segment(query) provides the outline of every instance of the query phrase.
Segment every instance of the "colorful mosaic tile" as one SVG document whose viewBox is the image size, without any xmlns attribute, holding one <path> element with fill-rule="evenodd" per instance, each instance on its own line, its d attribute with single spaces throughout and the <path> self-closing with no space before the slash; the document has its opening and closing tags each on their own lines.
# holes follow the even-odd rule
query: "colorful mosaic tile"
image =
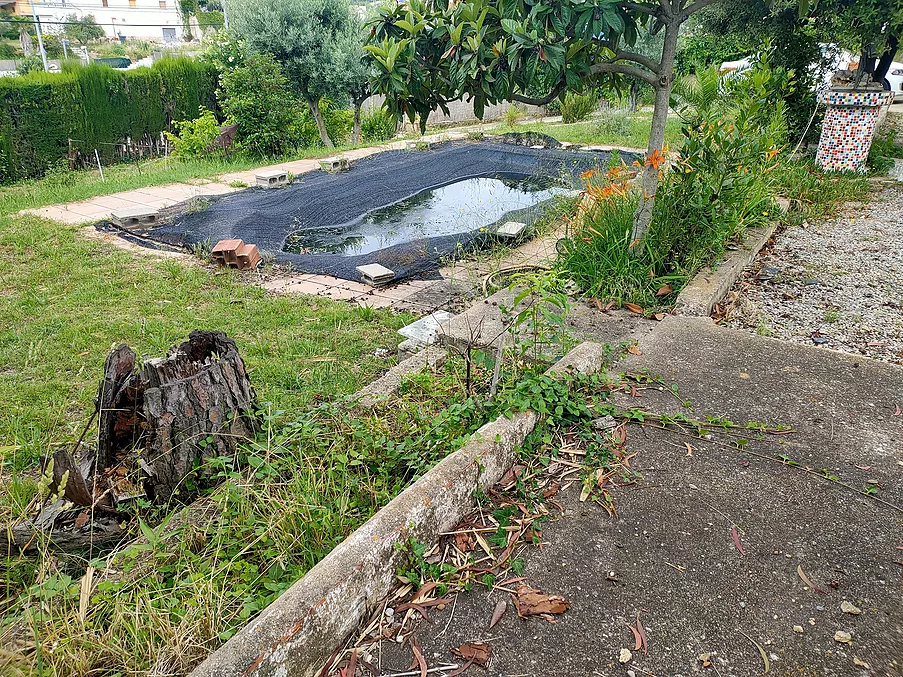
<svg viewBox="0 0 903 677">
<path fill-rule="evenodd" d="M 881 106 L 891 103 L 894 93 L 881 91 L 861 92 L 838 90 L 831 90 L 821 98 L 828 106 L 824 121 L 816 159 L 817 164 L 827 171 L 847 171 L 866 172 L 866 161 L 878 119 Z"/>
</svg>

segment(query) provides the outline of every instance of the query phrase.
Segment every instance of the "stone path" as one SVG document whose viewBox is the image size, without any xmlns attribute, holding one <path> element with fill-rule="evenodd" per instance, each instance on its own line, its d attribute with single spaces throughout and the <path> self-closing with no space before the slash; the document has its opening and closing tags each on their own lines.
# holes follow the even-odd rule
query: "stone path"
<svg viewBox="0 0 903 677">
<path fill-rule="evenodd" d="M 903 364 L 903 187 L 890 187 L 867 203 L 849 203 L 837 217 L 826 221 L 788 229 L 775 235 L 773 247 L 766 249 L 744 273 L 729 295 L 725 320 L 728 325 L 799 343 L 819 346 Z"/>
</svg>

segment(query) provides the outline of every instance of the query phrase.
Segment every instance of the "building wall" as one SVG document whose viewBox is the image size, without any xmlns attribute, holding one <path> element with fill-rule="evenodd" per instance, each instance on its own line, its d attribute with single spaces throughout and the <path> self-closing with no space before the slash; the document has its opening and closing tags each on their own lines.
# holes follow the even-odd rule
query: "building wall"
<svg viewBox="0 0 903 677">
<path fill-rule="evenodd" d="M 35 12 L 41 21 L 44 32 L 59 33 L 65 27 L 53 22 L 63 22 L 71 13 L 82 17 L 91 14 L 110 38 L 123 37 L 160 41 L 170 40 L 181 41 L 183 31 L 176 0 L 34 0 Z M 16 3 L 15 13 L 25 16 L 32 16 L 31 2 L 24 0 Z"/>
</svg>

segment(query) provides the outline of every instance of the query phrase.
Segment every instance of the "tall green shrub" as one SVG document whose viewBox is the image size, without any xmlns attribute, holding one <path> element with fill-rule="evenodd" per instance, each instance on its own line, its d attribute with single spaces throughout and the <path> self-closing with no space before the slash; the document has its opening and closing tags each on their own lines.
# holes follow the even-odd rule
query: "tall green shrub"
<svg viewBox="0 0 903 677">
<path fill-rule="evenodd" d="M 289 82 L 278 63 L 269 55 L 251 55 L 243 66 L 224 73 L 221 79 L 222 88 L 220 97 L 227 124 L 237 124 L 237 140 L 244 147 L 259 155 L 276 155 L 284 151 L 291 142 L 293 119 L 300 106 L 293 94 Z"/>
<path fill-rule="evenodd" d="M 164 107 L 165 124 L 169 129 L 174 121 L 188 120 L 196 118 L 201 107 L 214 111 L 219 110 L 215 96 L 217 75 L 215 67 L 208 63 L 183 57 L 179 58 L 165 58 L 154 63 L 153 67 L 162 77 L 162 96 Z"/>
<path fill-rule="evenodd" d="M 69 74 L 53 75 L 42 73 L 36 73 L 28 76 L 0 78 L 0 144 L 3 166 L 0 170 L 0 178 L 7 181 L 23 177 L 42 175 L 50 164 L 67 154 L 68 140 L 80 120 L 81 98 L 76 78 Z"/>
<path fill-rule="evenodd" d="M 0 77 L 0 182 L 41 176 L 49 166 L 57 166 L 68 154 L 68 139 L 75 139 L 75 146 L 90 156 L 96 148 L 107 161 L 113 158 L 114 144 L 131 139 L 138 142 L 172 129 L 174 121 L 194 119 L 202 106 L 218 112 L 215 95 L 216 71 L 212 64 L 184 59 L 165 59 L 150 68 L 120 71 L 101 65 L 66 69 L 63 73 L 30 73 L 26 77 Z"/>
</svg>

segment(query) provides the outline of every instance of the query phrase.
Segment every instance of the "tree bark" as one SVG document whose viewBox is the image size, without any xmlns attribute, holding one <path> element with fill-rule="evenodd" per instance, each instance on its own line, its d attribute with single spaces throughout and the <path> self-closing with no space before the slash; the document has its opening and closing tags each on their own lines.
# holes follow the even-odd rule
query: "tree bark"
<svg viewBox="0 0 903 677">
<path fill-rule="evenodd" d="M 96 400 L 98 421 L 98 449 L 75 456 L 66 449 L 58 449 L 52 456 L 53 467 L 50 494 L 53 500 L 46 506 L 47 497 L 35 498 L 32 507 L 38 514 L 7 529 L 7 550 L 31 550 L 47 542 L 64 549 L 87 547 L 123 537 L 128 532 L 119 525 L 129 518 L 122 506 L 142 496 L 159 503 L 168 501 L 174 494 L 185 492 L 185 478 L 211 458 L 234 455 L 240 440 L 250 437 L 256 428 L 253 410 L 256 396 L 235 343 L 222 332 L 193 331 L 186 342 L 171 349 L 167 358 L 147 360 L 140 371 L 136 371 L 136 355 L 127 345 L 120 345 L 109 354 Z"/>
<path fill-rule="evenodd" d="M 633 219 L 632 242 L 637 243 L 642 241 L 651 223 L 654 211 L 655 199 L 659 184 L 659 169 L 649 162 L 649 158 L 661 153 L 664 145 L 665 128 L 669 111 L 670 96 L 674 80 L 674 66 L 680 23 L 680 16 L 667 18 L 659 79 L 655 86 L 655 102 L 647 153 L 647 159 L 642 176 L 642 193 Z"/>
<path fill-rule="evenodd" d="M 321 140 L 326 147 L 330 149 L 335 148 L 334 144 L 328 134 L 319 104 L 318 100 L 310 98 L 312 99 L 307 99 L 307 103 L 314 118 L 320 135 Z"/>
<path fill-rule="evenodd" d="M 361 114 L 362 102 L 356 102 L 354 104 L 354 112 L 352 136 L 352 145 L 357 145 L 360 143 L 361 131 Z"/>
<path fill-rule="evenodd" d="M 629 112 L 634 113 L 637 111 L 640 86 L 639 82 L 634 79 L 630 81 L 629 94 Z"/>
<path fill-rule="evenodd" d="M 255 395 L 235 343 L 222 332 L 193 331 L 188 340 L 166 358 L 147 361 L 138 378 L 144 388 L 142 417 L 148 427 L 141 460 L 145 490 L 152 499 L 163 502 L 179 490 L 186 475 L 206 459 L 234 454 L 239 440 L 251 436 L 255 427 L 251 410 L 255 401 Z"/>
</svg>

